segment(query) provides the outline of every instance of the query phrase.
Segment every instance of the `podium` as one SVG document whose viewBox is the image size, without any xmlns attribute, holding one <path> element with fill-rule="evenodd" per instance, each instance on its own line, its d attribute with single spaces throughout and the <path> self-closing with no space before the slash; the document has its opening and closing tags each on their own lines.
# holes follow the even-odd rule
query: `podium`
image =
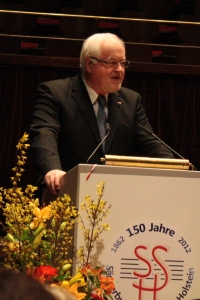
<svg viewBox="0 0 200 300">
<path fill-rule="evenodd" d="M 131 167 L 91 165 L 78 165 L 67 173 L 61 180 L 61 187 L 58 197 L 65 193 L 69 194 L 74 204 L 79 208 L 84 201 L 85 195 L 89 194 L 93 200 L 97 201 L 97 186 L 101 181 L 105 182 L 105 190 L 103 199 L 112 205 L 110 213 L 104 223 L 110 224 L 111 230 L 103 233 L 93 256 L 95 265 L 103 264 L 109 275 L 114 277 L 116 286 L 112 295 L 114 299 L 133 300 L 172 300 L 181 299 L 188 300 L 200 298 L 200 176 L 200 172 L 196 171 L 156 169 Z M 76 247 L 83 245 L 83 237 L 82 232 L 77 226 L 74 237 Z M 47 192 L 45 198 L 51 201 Z M 84 217 L 80 209 L 82 217 Z"/>
</svg>

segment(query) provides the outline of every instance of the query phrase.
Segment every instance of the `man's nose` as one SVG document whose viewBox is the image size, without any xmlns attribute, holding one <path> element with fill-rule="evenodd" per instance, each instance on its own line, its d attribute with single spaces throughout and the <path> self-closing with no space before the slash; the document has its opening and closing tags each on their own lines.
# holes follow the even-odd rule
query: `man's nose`
<svg viewBox="0 0 200 300">
<path fill-rule="evenodd" d="M 116 62 L 116 66 L 115 69 L 123 69 L 124 71 L 124 67 L 121 62 Z"/>
</svg>

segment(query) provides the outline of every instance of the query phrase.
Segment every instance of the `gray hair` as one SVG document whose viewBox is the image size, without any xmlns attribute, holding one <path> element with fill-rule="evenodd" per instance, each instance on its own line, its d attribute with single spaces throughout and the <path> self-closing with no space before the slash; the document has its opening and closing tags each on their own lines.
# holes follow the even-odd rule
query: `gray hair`
<svg viewBox="0 0 200 300">
<path fill-rule="evenodd" d="M 125 45 L 123 41 L 117 35 L 110 33 L 96 33 L 98 34 L 94 34 L 86 39 L 83 44 L 82 47 L 82 49 L 80 55 L 80 67 L 83 72 L 85 71 L 85 61 L 86 57 L 91 56 L 99 56 L 101 52 L 101 46 L 103 43 L 106 47 L 107 46 L 114 48 L 116 44 L 120 42 L 124 48 L 125 50 Z"/>
</svg>

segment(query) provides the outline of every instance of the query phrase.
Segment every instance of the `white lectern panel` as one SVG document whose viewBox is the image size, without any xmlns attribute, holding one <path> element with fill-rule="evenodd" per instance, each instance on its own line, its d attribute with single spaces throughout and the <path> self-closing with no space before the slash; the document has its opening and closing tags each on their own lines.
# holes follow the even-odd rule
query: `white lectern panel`
<svg viewBox="0 0 200 300">
<path fill-rule="evenodd" d="M 101 181 L 105 181 L 105 193 L 103 199 L 112 205 L 111 212 L 105 222 L 110 224 L 111 230 L 102 234 L 102 240 L 94 255 L 94 264 L 103 264 L 111 276 L 115 277 L 116 288 L 113 294 L 114 299 L 133 300 L 168 300 L 200 298 L 200 172 L 122 167 L 104 166 L 96 166 L 89 179 L 86 178 L 93 165 L 79 165 L 67 173 L 63 178 L 60 194 L 64 192 L 69 194 L 78 207 L 84 200 L 86 194 L 90 194 L 93 199 L 97 199 L 97 186 Z M 75 242 L 79 248 L 83 243 L 82 232 L 78 229 L 75 235 Z"/>
</svg>

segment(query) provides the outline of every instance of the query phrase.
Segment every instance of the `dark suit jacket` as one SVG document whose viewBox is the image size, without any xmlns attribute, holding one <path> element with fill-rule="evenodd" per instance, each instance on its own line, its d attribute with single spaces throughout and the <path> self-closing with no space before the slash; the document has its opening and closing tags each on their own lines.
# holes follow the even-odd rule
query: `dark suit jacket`
<svg viewBox="0 0 200 300">
<path fill-rule="evenodd" d="M 38 180 L 41 181 L 47 172 L 54 169 L 61 169 L 67 171 L 78 164 L 85 163 L 90 155 L 101 141 L 96 118 L 93 107 L 85 86 L 82 80 L 81 74 L 72 78 L 62 79 L 46 82 L 39 85 L 37 98 L 34 111 L 30 134 L 31 147 L 33 151 L 38 175 Z M 137 124 L 141 124 L 152 130 L 141 103 L 141 97 L 138 93 L 126 88 L 122 88 L 117 92 L 109 94 L 108 99 L 108 119 L 111 129 L 110 133 L 106 140 L 105 153 L 115 155 L 125 155 L 132 156 L 136 155 L 152 157 L 174 158 L 173 154 L 163 145 L 153 137 L 147 134 L 137 127 Z M 89 163 L 94 164 L 101 164 L 100 158 L 105 156 L 100 147 L 90 160 Z"/>
</svg>

